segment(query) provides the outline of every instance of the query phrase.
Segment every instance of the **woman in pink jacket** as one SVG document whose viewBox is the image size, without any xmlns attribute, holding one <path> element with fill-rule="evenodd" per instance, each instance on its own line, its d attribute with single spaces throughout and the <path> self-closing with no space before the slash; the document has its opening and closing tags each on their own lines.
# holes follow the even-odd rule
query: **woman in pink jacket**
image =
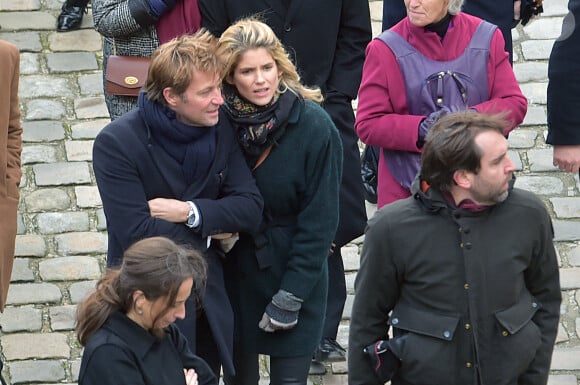
<svg viewBox="0 0 580 385">
<path fill-rule="evenodd" d="M 359 101 L 355 128 L 361 140 L 367 144 L 381 147 L 378 177 L 378 207 L 409 196 L 409 185 L 417 174 L 423 138 L 440 116 L 451 111 L 472 110 L 489 113 L 504 113 L 510 124 L 505 131 L 506 135 L 523 121 L 527 108 L 527 102 L 517 83 L 509 61 L 509 55 L 504 49 L 504 40 L 500 29 L 478 18 L 460 12 L 463 0 L 405 0 L 407 17 L 368 44 L 359 95 Z"/>
</svg>

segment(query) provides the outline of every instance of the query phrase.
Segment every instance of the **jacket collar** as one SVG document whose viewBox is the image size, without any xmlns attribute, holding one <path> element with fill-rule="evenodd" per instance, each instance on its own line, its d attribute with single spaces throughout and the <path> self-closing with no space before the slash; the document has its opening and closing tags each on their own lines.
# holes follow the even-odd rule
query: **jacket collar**
<svg viewBox="0 0 580 385">
<path fill-rule="evenodd" d="M 153 345 L 159 342 L 159 338 L 153 335 L 130 319 L 128 316 L 119 310 L 111 315 L 102 327 L 115 335 L 126 343 L 135 353 L 138 357 L 144 357 Z"/>
<path fill-rule="evenodd" d="M 476 214 L 483 211 L 488 211 L 486 210 L 472 210 L 468 208 L 458 208 L 454 203 L 450 203 L 443 192 L 428 186 L 419 174 L 415 179 L 411 187 L 411 193 L 415 200 L 426 210 L 431 213 L 435 213 L 442 209 L 448 209 L 452 212 L 458 210 L 462 212 Z M 515 174 L 508 185 L 508 190 L 511 194 L 515 181 Z M 491 208 L 497 206 L 497 204 L 489 207 Z"/>
</svg>

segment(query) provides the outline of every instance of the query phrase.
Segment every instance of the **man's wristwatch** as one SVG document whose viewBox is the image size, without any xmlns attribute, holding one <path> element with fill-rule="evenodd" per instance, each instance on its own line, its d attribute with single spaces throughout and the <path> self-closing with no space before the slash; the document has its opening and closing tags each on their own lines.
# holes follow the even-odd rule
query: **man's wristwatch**
<svg viewBox="0 0 580 385">
<path fill-rule="evenodd" d="M 195 219 L 196 221 L 196 217 L 195 213 L 196 213 L 194 202 L 190 201 L 185 202 L 189 204 L 189 210 L 185 224 L 187 227 L 192 228 L 194 227 Z"/>
</svg>

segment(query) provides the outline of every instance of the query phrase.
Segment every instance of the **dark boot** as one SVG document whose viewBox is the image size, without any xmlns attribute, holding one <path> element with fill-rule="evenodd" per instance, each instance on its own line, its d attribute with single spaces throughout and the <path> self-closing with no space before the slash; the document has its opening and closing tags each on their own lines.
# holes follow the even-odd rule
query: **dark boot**
<svg viewBox="0 0 580 385">
<path fill-rule="evenodd" d="M 66 0 L 62 7 L 61 13 L 58 17 L 56 30 L 59 32 L 64 32 L 76 30 L 80 28 L 83 16 L 86 10 L 89 0 Z"/>
</svg>

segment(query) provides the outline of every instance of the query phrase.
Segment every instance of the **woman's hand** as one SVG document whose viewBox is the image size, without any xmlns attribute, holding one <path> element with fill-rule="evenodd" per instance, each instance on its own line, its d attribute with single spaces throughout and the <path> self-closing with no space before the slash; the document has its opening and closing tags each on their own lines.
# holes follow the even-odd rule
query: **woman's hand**
<svg viewBox="0 0 580 385">
<path fill-rule="evenodd" d="M 184 371 L 185 378 L 186 382 L 186 385 L 198 385 L 198 378 L 197 374 L 194 369 L 183 369 Z"/>
<path fill-rule="evenodd" d="M 148 201 L 151 217 L 160 218 L 175 223 L 182 223 L 186 222 L 189 211 L 189 206 L 187 202 L 174 199 L 156 198 Z"/>
</svg>

